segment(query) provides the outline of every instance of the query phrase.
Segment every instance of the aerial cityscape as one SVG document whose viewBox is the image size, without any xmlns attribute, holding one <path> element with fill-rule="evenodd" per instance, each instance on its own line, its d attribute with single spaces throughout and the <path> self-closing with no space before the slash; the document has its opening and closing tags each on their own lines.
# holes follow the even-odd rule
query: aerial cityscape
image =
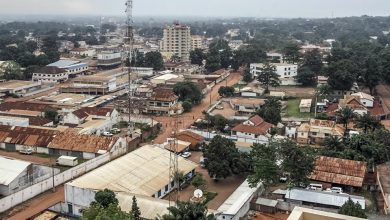
<svg viewBox="0 0 390 220">
<path fill-rule="evenodd" d="M 294 1 L 232 0 L 163 0 L 114 0 L 109 2 L 101 0 L 2 0 L 0 10 L 0 219 L 21 220 L 122 220 L 331 220 L 390 219 L 390 2 L 385 0 L 346 0 L 342 1 L 298 0 Z"/>
</svg>

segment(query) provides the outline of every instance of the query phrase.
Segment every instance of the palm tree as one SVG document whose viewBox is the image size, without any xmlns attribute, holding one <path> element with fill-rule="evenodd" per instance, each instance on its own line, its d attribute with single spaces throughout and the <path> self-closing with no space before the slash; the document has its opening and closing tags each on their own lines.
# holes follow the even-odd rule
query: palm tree
<svg viewBox="0 0 390 220">
<path fill-rule="evenodd" d="M 176 207 L 174 206 L 168 208 L 168 209 L 170 213 L 162 216 L 163 217 L 159 219 L 161 220 L 175 220 L 179 219 L 194 220 L 214 220 L 216 219 L 214 215 L 212 214 L 208 214 L 208 212 L 207 208 L 204 204 L 200 203 L 186 202 L 179 202 L 181 201 L 177 202 Z"/>
<path fill-rule="evenodd" d="M 353 119 L 356 118 L 356 115 L 353 109 L 349 107 L 345 107 L 336 112 L 336 114 L 337 122 L 342 123 L 344 126 L 346 130 L 348 127 L 349 122 Z"/>
<path fill-rule="evenodd" d="M 341 141 L 339 137 L 335 136 L 330 136 L 332 137 L 327 137 L 324 142 L 324 145 L 326 148 L 338 151 L 342 151 L 344 147 L 343 148 L 343 143 Z"/>
<path fill-rule="evenodd" d="M 363 114 L 357 118 L 355 127 L 363 129 L 366 135 L 369 129 L 373 131 L 377 128 L 380 127 L 380 122 L 373 117 L 368 114 Z"/>
</svg>

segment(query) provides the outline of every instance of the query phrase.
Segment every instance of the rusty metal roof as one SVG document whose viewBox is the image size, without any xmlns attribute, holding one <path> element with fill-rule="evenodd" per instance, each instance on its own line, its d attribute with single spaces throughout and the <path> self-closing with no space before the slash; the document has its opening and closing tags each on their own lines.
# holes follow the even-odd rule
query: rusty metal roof
<svg viewBox="0 0 390 220">
<path fill-rule="evenodd" d="M 118 138 L 114 137 L 107 137 L 91 135 L 82 135 L 77 133 L 79 132 L 75 129 L 67 129 L 67 130 L 57 135 L 48 146 L 49 148 L 56 149 L 74 151 L 81 152 L 96 153 L 100 150 L 104 150 L 109 151 L 118 140 Z"/>
<path fill-rule="evenodd" d="M 4 143 L 15 144 L 30 146 L 43 147 L 47 147 L 53 139 L 59 132 L 54 130 L 43 129 L 24 127 L 15 127 L 0 125 L 0 142 Z"/>
<path fill-rule="evenodd" d="M 315 167 L 313 172 L 309 178 L 313 180 L 324 182 L 333 183 L 352 186 L 357 187 L 362 187 L 364 178 L 367 170 L 367 162 L 349 160 L 337 158 L 327 157 L 321 156 L 316 159 L 315 163 Z"/>
</svg>

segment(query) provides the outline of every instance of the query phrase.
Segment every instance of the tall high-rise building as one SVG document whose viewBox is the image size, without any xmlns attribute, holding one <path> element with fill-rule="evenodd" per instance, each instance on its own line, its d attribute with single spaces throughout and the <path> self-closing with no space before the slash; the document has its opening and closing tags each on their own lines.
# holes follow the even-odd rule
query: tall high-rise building
<svg viewBox="0 0 390 220">
<path fill-rule="evenodd" d="M 160 48 L 161 52 L 167 53 L 171 53 L 172 55 L 176 55 L 180 57 L 181 61 L 189 61 L 189 55 L 192 48 L 192 40 L 189 26 L 183 25 L 176 23 L 170 26 L 166 26 L 164 29 L 162 43 L 161 41 Z"/>
</svg>

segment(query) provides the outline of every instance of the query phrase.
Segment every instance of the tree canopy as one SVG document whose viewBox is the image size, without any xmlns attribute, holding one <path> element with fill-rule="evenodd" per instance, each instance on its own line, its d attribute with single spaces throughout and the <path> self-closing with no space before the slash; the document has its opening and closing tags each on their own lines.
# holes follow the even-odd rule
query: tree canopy
<svg viewBox="0 0 390 220">
<path fill-rule="evenodd" d="M 356 203 L 353 202 L 351 198 L 349 198 L 347 202 L 340 208 L 339 213 L 340 214 L 356 217 L 361 218 L 367 218 L 367 216 L 362 208 L 362 207 L 358 202 Z"/>
<path fill-rule="evenodd" d="M 194 104 L 198 104 L 202 101 L 203 97 L 202 91 L 201 90 L 198 85 L 190 81 L 186 81 L 182 82 L 176 83 L 173 90 L 176 95 L 179 96 L 179 100 L 182 101 L 188 101 Z"/>
<path fill-rule="evenodd" d="M 256 113 L 266 121 L 272 124 L 277 125 L 281 120 L 281 109 L 282 107 L 280 101 L 276 98 L 272 97 L 265 100 L 265 104 L 262 106 L 260 110 Z"/>
</svg>

